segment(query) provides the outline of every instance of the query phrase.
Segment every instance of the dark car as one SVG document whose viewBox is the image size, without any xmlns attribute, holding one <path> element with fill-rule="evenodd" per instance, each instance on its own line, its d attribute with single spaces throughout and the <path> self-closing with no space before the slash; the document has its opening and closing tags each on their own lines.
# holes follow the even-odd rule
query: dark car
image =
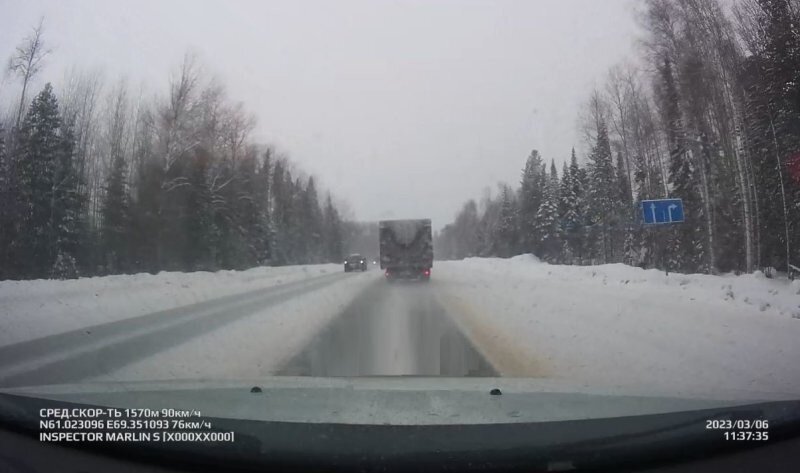
<svg viewBox="0 0 800 473">
<path fill-rule="evenodd" d="M 367 262 L 366 258 L 359 254 L 354 254 L 347 257 L 344 263 L 344 271 L 349 272 L 357 270 L 360 271 L 367 271 Z"/>
</svg>

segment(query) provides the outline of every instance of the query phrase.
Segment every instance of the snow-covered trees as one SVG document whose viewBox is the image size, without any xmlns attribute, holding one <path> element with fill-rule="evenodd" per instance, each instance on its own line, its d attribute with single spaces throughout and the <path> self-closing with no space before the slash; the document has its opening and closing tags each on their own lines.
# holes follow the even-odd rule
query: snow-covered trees
<svg viewBox="0 0 800 473">
<path fill-rule="evenodd" d="M 241 103 L 231 103 L 218 81 L 206 81 L 195 58 L 189 54 L 170 82 L 165 98 L 131 100 L 123 81 L 103 97 L 100 81 L 79 75 L 68 81 L 66 107 L 61 105 L 52 86 L 48 83 L 27 108 L 23 97 L 19 127 L 0 127 L 0 278 L 71 278 L 86 275 L 141 271 L 241 269 L 257 265 L 340 262 L 344 245 L 343 221 L 329 193 L 322 209 L 317 182 L 269 147 L 250 141 L 254 120 Z M 12 60 L 12 72 L 19 73 L 28 92 L 30 78 L 39 71 L 44 54 L 40 27 Z"/>
<path fill-rule="evenodd" d="M 438 244 L 434 244 L 435 255 L 437 259 L 459 259 L 477 256 L 479 245 L 479 236 L 478 231 L 481 220 L 477 203 L 473 200 L 469 200 L 463 206 L 457 215 L 453 223 L 446 225 L 437 236 Z"/>
<path fill-rule="evenodd" d="M 800 164 L 800 21 L 799 0 L 734 0 L 732 15 L 719 0 L 645 0 L 640 6 L 642 57 L 611 68 L 605 81 L 590 94 L 584 126 L 586 139 L 577 153 L 549 156 L 550 169 L 537 151 L 515 157 L 523 169 L 518 189 L 504 184 L 478 202 L 469 200 L 439 235 L 436 255 L 452 258 L 532 253 L 548 260 L 576 263 L 615 262 L 692 272 L 746 271 L 769 266 L 784 269 L 800 265 L 800 181 L 795 170 Z M 12 55 L 8 69 L 22 87 L 4 112 L 0 132 L 0 277 L 38 277 L 135 271 L 241 268 L 256 264 L 286 264 L 340 260 L 347 236 L 340 214 L 330 196 L 320 203 L 320 183 L 271 149 L 252 141 L 253 120 L 242 104 L 231 101 L 222 85 L 205 77 L 198 62 L 189 54 L 160 94 L 129 96 L 125 85 L 106 92 L 98 76 L 77 72 L 59 91 L 47 86 L 28 106 L 47 54 L 40 24 Z M 678 196 L 684 201 L 686 223 L 671 227 L 647 228 L 640 223 L 637 201 Z M 564 163 L 559 176 L 553 165 Z"/>
<path fill-rule="evenodd" d="M 319 200 L 313 176 L 308 178 L 301 200 L 301 207 L 302 219 L 304 227 L 303 237 L 306 245 L 306 256 L 310 262 L 319 263 L 325 261 L 323 257 L 323 238 L 322 211 L 319 204 Z"/>
<path fill-rule="evenodd" d="M 539 248 L 540 240 L 537 231 L 536 219 L 538 210 L 544 197 L 546 178 L 544 164 L 537 150 L 533 150 L 528 157 L 523 170 L 519 193 L 519 225 L 521 249 L 525 252 L 536 252 Z"/>
<path fill-rule="evenodd" d="M 338 262 L 342 260 L 343 256 L 343 246 L 342 223 L 339 212 L 333 203 L 332 198 L 329 192 L 326 197 L 323 213 L 323 227 L 324 257 L 327 262 Z"/>
<path fill-rule="evenodd" d="M 666 59 L 660 70 L 661 80 L 660 106 L 669 152 L 669 174 L 668 181 L 671 186 L 671 197 L 682 198 L 687 216 L 687 221 L 683 224 L 670 229 L 668 248 L 669 260 L 663 263 L 673 270 L 688 272 L 696 271 L 700 268 L 704 246 L 702 220 L 703 213 L 698 188 L 698 181 L 689 150 L 686 149 L 685 131 L 680 109 L 680 100 L 670 61 Z"/>
<path fill-rule="evenodd" d="M 17 213 L 14 217 L 14 234 L 10 243 L 12 260 L 8 264 L 11 269 L 28 278 L 43 277 L 53 263 L 50 247 L 50 219 L 52 207 L 52 190 L 54 185 L 59 139 L 60 121 L 57 102 L 49 83 L 45 88 L 32 102 L 29 110 L 21 124 L 16 138 L 11 177 L 16 182 L 14 196 L 16 201 L 14 207 Z"/>
<path fill-rule="evenodd" d="M 587 200 L 588 222 L 590 226 L 588 243 L 588 249 L 592 259 L 603 263 L 612 261 L 614 257 L 612 242 L 614 236 L 612 233 L 618 223 L 614 210 L 619 186 L 616 179 L 607 128 L 604 119 L 600 118 L 597 125 L 596 140 L 589 157 Z"/>
<path fill-rule="evenodd" d="M 81 178 L 74 159 L 74 138 L 70 124 L 62 124 L 57 100 L 51 86 L 47 84 L 32 102 L 15 137 L 16 146 L 8 170 L 10 179 L 5 180 L 14 182 L 13 192 L 9 196 L 10 225 L 6 234 L 8 249 L 5 269 L 8 274 L 30 278 L 49 277 L 58 265 L 57 277 L 77 276 L 77 268 L 74 262 L 84 238 L 83 216 L 84 202 L 80 184 Z"/>
<path fill-rule="evenodd" d="M 111 169 L 108 176 L 101 212 L 102 221 L 100 231 L 102 250 L 106 257 L 105 265 L 110 272 L 114 272 L 127 270 L 129 251 L 128 231 L 131 227 L 130 202 L 128 183 L 128 167 L 125 158 L 120 151 L 113 154 L 111 165 Z"/>
<path fill-rule="evenodd" d="M 561 242 L 561 233 L 559 211 L 559 180 L 556 171 L 554 161 L 551 160 L 551 168 L 550 173 L 545 182 L 543 199 L 537 211 L 535 218 L 535 230 L 540 239 L 539 246 L 539 253 L 547 261 L 555 262 L 561 259 L 560 257 L 562 249 Z"/>
<path fill-rule="evenodd" d="M 579 167 L 576 154 L 573 147 L 569 167 L 565 166 L 562 176 L 560 195 L 560 208 L 559 212 L 563 239 L 563 261 L 571 263 L 576 262 L 580 264 L 584 256 L 584 225 L 586 218 L 583 202 L 585 197 L 585 180 L 583 170 Z"/>
<path fill-rule="evenodd" d="M 737 6 L 737 26 L 749 53 L 743 62 L 741 80 L 744 91 L 744 134 L 745 150 L 749 153 L 756 207 L 756 218 L 759 223 L 756 236 L 758 248 L 757 259 L 761 265 L 785 268 L 793 261 L 796 266 L 800 256 L 800 182 L 790 177 L 787 166 L 800 149 L 800 8 L 794 0 L 741 0 Z"/>
<path fill-rule="evenodd" d="M 518 237 L 519 233 L 518 228 L 518 210 L 516 200 L 513 192 L 510 187 L 503 185 L 501 191 L 500 195 L 498 219 L 493 241 L 495 242 L 494 251 L 499 257 L 508 257 L 518 253 Z"/>
<path fill-rule="evenodd" d="M 3 278 L 7 270 L 7 262 L 9 250 L 9 244 L 11 236 L 12 218 L 12 208 L 14 195 L 12 192 L 10 177 L 10 166 L 9 157 L 6 144 L 6 128 L 0 120 L 0 278 Z"/>
<path fill-rule="evenodd" d="M 128 233 L 132 225 L 130 184 L 130 150 L 129 145 L 131 136 L 128 93 L 125 84 L 121 82 L 111 96 L 106 118 L 108 122 L 105 128 L 101 149 L 108 154 L 101 161 L 107 162 L 111 165 L 106 174 L 103 189 L 95 189 L 93 185 L 87 186 L 89 196 L 89 221 L 98 228 L 100 254 L 105 256 L 105 261 L 99 261 L 100 257 L 94 256 L 95 264 L 105 268 L 110 272 L 126 271 L 130 262 L 130 243 Z M 87 169 L 88 179 L 94 179 L 98 166 Z M 93 218 L 94 208 L 99 208 L 99 218 Z M 92 194 L 102 194 L 93 198 Z"/>
<path fill-rule="evenodd" d="M 75 140 L 72 123 L 66 123 L 61 126 L 59 144 L 56 157 L 56 161 L 51 202 L 51 216 L 53 253 L 56 254 L 53 271 L 61 263 L 58 275 L 63 278 L 70 278 L 77 277 L 79 272 L 78 261 L 88 243 L 88 238 L 86 222 L 86 199 L 80 171 L 75 152 Z"/>
<path fill-rule="evenodd" d="M 585 116 L 586 166 L 578 166 L 576 159 L 561 174 L 559 213 L 562 243 L 560 259 L 579 263 L 621 261 L 630 264 L 689 272 L 750 271 L 761 266 L 788 269 L 790 264 L 800 265 L 800 177 L 800 134 L 800 4 L 795 0 L 735 0 L 732 18 L 717 0 L 646 0 L 638 15 L 643 29 L 641 62 L 612 67 L 605 87 L 592 92 Z M 537 156 L 536 165 L 525 164 L 519 202 L 521 251 L 549 258 L 542 229 L 550 223 L 548 208 L 542 204 L 548 189 L 545 183 L 535 181 L 542 160 Z M 686 223 L 669 227 L 647 227 L 641 224 L 636 201 L 677 196 L 683 199 Z"/>
</svg>

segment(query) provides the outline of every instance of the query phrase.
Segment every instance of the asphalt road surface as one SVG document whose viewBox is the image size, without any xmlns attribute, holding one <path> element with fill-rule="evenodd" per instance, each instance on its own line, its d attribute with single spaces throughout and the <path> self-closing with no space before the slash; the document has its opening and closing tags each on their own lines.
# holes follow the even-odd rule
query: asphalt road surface
<svg viewBox="0 0 800 473">
<path fill-rule="evenodd" d="M 350 278 L 365 278 L 365 284 L 351 304 L 343 308 L 331 307 L 337 313 L 315 336 L 309 335 L 309 343 L 295 354 L 288 354 L 288 361 L 276 374 L 304 376 L 424 375 L 467 376 L 492 376 L 497 374 L 461 332 L 436 298 L 436 282 L 399 282 L 389 285 L 377 271 L 364 274 L 333 274 L 222 298 L 0 347 L 0 386 L 15 386 L 75 383 L 117 373 L 125 367 L 147 359 L 161 360 L 157 357 L 182 344 L 201 343 L 210 335 L 226 333 L 222 329 L 241 321 L 259 319 L 264 308 L 299 299 L 323 288 L 332 288 Z M 233 348 L 239 341 L 217 336 L 214 342 Z M 269 326 L 270 320 L 265 317 L 261 322 Z M 214 378 L 213 372 L 204 376 Z"/>
<path fill-rule="evenodd" d="M 73 383 L 112 372 L 129 364 L 186 342 L 249 316 L 267 307 L 298 297 L 304 294 L 336 283 L 347 276 L 340 274 L 334 274 L 233 295 L 153 313 L 0 347 L 0 386 L 14 386 Z"/>
<path fill-rule="evenodd" d="M 297 356 L 287 364 L 279 374 L 301 376 L 379 376 L 383 375 L 478 376 L 495 376 L 495 371 L 460 331 L 437 299 L 435 282 L 399 281 L 392 284 L 380 280 L 373 283 Z"/>
</svg>

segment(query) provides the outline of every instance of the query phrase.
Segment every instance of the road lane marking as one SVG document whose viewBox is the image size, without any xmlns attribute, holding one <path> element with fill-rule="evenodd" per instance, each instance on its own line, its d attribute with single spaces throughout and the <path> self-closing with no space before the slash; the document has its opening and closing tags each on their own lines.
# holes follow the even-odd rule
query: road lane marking
<svg viewBox="0 0 800 473">
<path fill-rule="evenodd" d="M 143 326 L 130 330 L 113 332 L 86 343 L 64 347 L 50 352 L 40 353 L 35 356 L 24 356 L 7 364 L 0 372 L 0 386 L 18 385 L 28 383 L 37 378 L 46 377 L 43 373 L 58 375 L 52 382 L 64 382 L 64 378 L 70 379 L 67 370 L 71 366 L 79 371 L 87 371 L 88 357 L 103 352 L 110 356 L 118 347 L 131 349 L 135 345 L 142 344 L 156 336 L 166 334 L 177 335 L 179 330 L 194 323 L 188 339 L 195 338 L 217 327 L 213 324 L 199 325 L 195 322 L 212 320 L 224 324 L 247 317 L 258 312 L 259 304 L 280 303 L 285 297 L 322 288 L 345 279 L 338 274 L 330 274 L 322 276 L 234 295 L 159 312 L 154 314 L 177 312 L 178 316 L 161 321 L 155 326 Z M 158 352 L 140 350 L 141 354 L 129 358 L 121 367 Z M 61 337 L 74 337 L 78 331 L 44 337 L 52 340 Z M 167 348 L 181 342 L 176 342 L 175 337 L 156 345 L 160 346 L 167 342 Z M 39 339 L 18 344 L 23 347 L 29 344 L 41 343 Z M 137 316 L 146 322 L 153 314 Z M 16 347 L 8 345 L 2 348 L 7 350 Z M 119 325 L 129 319 L 111 323 Z M 100 366 L 101 372 L 110 366 Z M 109 358 L 98 358 L 102 361 L 109 361 Z"/>
</svg>

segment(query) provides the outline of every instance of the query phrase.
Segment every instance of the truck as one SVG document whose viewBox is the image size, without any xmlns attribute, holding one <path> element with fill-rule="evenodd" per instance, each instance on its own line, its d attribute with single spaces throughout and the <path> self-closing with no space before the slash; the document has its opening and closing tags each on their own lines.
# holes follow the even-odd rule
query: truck
<svg viewBox="0 0 800 473">
<path fill-rule="evenodd" d="M 385 220 L 379 221 L 379 238 L 380 268 L 384 270 L 386 279 L 390 281 L 397 279 L 419 279 L 425 281 L 429 281 L 433 262 L 433 249 L 431 223 L 431 219 L 410 219 L 406 220 Z"/>
</svg>

